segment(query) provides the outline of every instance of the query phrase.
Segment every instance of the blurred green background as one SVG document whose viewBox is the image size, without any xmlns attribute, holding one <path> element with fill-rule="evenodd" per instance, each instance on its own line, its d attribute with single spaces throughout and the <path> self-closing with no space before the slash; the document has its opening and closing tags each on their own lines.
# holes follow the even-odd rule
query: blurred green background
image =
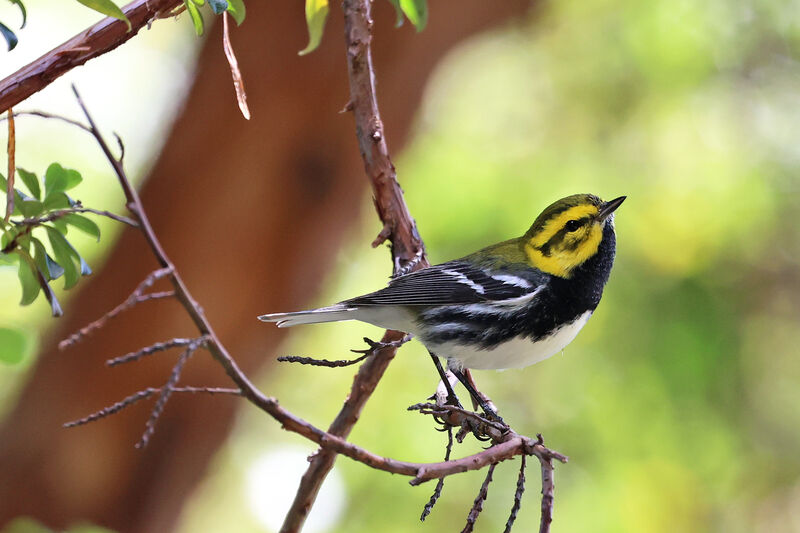
<svg viewBox="0 0 800 533">
<path fill-rule="evenodd" d="M 543 433 L 548 445 L 570 456 L 570 464 L 556 467 L 555 532 L 800 532 L 800 268 L 800 3 L 795 1 L 573 0 L 540 3 L 530 18 L 464 43 L 444 60 L 429 85 L 411 144 L 396 157 L 399 177 L 433 262 L 443 261 L 524 232 L 542 208 L 559 197 L 578 192 L 629 197 L 617 216 L 618 256 L 601 305 L 579 337 L 561 355 L 524 370 L 476 372 L 480 387 L 495 400 L 506 420 L 522 434 Z M 185 509 L 180 531 L 272 531 L 282 520 L 281 506 L 314 448 L 251 409 L 242 409 L 238 429 Z M 423 526 L 416 520 L 434 485 L 410 488 L 405 477 L 389 476 L 341 458 L 306 531 L 455 531 L 461 527 L 484 474 L 471 473 L 448 478 L 441 501 Z M 445 435 L 435 432 L 431 421 L 404 409 L 430 395 L 437 381 L 424 350 L 415 342 L 401 349 L 350 439 L 377 453 L 405 460 L 438 461 L 444 452 Z M 289 409 L 323 427 L 331 420 L 348 390 L 354 370 L 272 366 L 260 385 Z M 368 248 L 379 224 L 367 208 L 316 303 L 322 305 L 381 287 L 390 271 L 386 252 Z M 341 359 L 364 336 L 379 337 L 379 329 L 348 322 L 296 329 L 281 352 Z M 512 505 L 517 463 L 499 466 L 477 530 L 501 529 Z M 538 468 L 533 462 L 516 532 L 538 528 Z M 1 273 L 3 321 L 13 326 L 18 294 L 11 277 Z M 24 364 L 1 369 L 0 384 L 13 391 L 25 377 Z M 35 303 L 33 321 L 44 328 L 49 322 L 44 304 Z M 130 152 L 146 152 L 141 140 L 127 139 Z M 479 450 L 472 442 L 456 448 L 459 455 Z M 37 156 L 42 170 L 53 155 L 41 153 Z M 65 166 L 84 164 L 73 155 Z M 0 411 L 14 398 L 6 392 Z M 184 62 L 191 64 L 190 44 Z"/>
</svg>

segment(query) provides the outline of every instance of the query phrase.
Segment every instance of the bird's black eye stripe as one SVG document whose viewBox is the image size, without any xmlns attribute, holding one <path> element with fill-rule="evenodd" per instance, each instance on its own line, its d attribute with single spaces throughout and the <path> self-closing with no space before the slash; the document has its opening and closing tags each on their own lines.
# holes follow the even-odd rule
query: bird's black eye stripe
<svg viewBox="0 0 800 533">
<path fill-rule="evenodd" d="M 570 220 L 565 224 L 565 228 L 568 232 L 572 232 L 577 230 L 578 229 L 584 224 L 585 220 L 586 219 L 582 219 L 580 220 Z"/>
</svg>

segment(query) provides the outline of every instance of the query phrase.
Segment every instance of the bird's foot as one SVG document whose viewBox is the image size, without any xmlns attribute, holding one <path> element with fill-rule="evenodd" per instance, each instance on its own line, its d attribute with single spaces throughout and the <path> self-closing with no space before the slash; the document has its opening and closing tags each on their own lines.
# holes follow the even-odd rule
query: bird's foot
<svg viewBox="0 0 800 533">
<path fill-rule="evenodd" d="M 507 427 L 509 426 L 504 422 L 503 418 L 499 415 L 495 409 L 493 409 L 486 404 L 483 408 L 485 418 L 491 421 L 496 422 Z"/>
</svg>

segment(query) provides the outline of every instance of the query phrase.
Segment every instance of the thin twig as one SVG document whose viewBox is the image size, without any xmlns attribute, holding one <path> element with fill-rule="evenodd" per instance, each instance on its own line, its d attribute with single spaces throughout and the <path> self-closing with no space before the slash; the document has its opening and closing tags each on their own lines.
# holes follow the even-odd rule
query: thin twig
<svg viewBox="0 0 800 533">
<path fill-rule="evenodd" d="M 522 497 L 525 490 L 525 475 L 527 456 L 523 454 L 521 457 L 521 463 L 516 488 L 513 505 L 503 533 L 511 533 L 512 528 L 517 516 L 519 509 L 520 511 Z"/>
<path fill-rule="evenodd" d="M 63 424 L 63 427 L 68 428 L 84 425 L 107 417 L 116 413 L 127 407 L 131 406 L 141 400 L 146 399 L 160 392 L 162 388 L 155 388 L 151 387 L 137 392 L 114 404 L 89 415 L 83 418 Z M 241 395 L 240 389 L 211 387 L 195 387 L 187 386 L 185 387 L 173 387 L 172 393 L 190 393 L 195 394 L 199 393 L 216 394 Z"/>
<path fill-rule="evenodd" d="M 493 473 L 497 463 L 493 463 L 489 467 L 485 478 L 475 499 L 472 507 L 468 515 L 466 524 L 461 533 L 470 533 L 474 530 L 474 525 L 483 507 L 483 503 L 486 499 L 488 495 L 488 488 L 492 480 Z"/>
<path fill-rule="evenodd" d="M 334 367 L 344 367 L 353 365 L 358 363 L 370 356 L 375 354 L 379 349 L 390 348 L 398 348 L 414 337 L 410 334 L 406 334 L 403 338 L 397 341 L 385 342 L 376 342 L 366 337 L 362 339 L 368 344 L 369 348 L 362 350 L 355 349 L 351 350 L 354 353 L 360 353 L 364 355 L 354 359 L 347 360 L 343 359 L 339 360 L 330 360 L 299 356 L 279 356 L 276 361 L 283 362 L 297 363 L 311 366 Z"/>
<path fill-rule="evenodd" d="M 146 423 L 144 432 L 139 441 L 135 446 L 137 448 L 143 448 L 147 445 L 155 430 L 155 426 L 163 411 L 179 379 L 184 366 L 195 352 L 203 343 L 204 339 L 200 338 L 192 341 L 183 352 L 174 366 L 169 378 L 165 385 L 162 387 L 157 400 Z"/>
<path fill-rule="evenodd" d="M 51 212 L 42 217 L 29 218 L 25 218 L 19 221 L 12 221 L 15 225 L 24 226 L 32 226 L 36 227 L 49 222 L 60 219 L 69 214 L 76 213 L 90 213 L 106 217 L 133 227 L 138 227 L 138 223 L 127 217 L 109 212 L 83 207 L 78 201 L 75 207 L 63 209 Z"/>
<path fill-rule="evenodd" d="M 171 268 L 162 268 L 152 272 L 143 280 L 126 300 L 104 315 L 68 337 L 59 343 L 59 349 L 63 350 L 72 345 L 80 341 L 94 331 L 101 328 L 111 319 L 140 303 L 151 300 L 161 299 L 176 296 L 174 291 L 163 292 L 148 294 L 144 294 L 144 291 L 151 287 L 156 281 L 165 277 L 171 274 Z"/>
<path fill-rule="evenodd" d="M 554 489 L 554 471 L 551 457 L 539 456 L 541 466 L 542 480 L 542 497 L 541 506 L 540 533 L 549 533 L 551 524 L 553 519 Z"/>
<path fill-rule="evenodd" d="M 9 109 L 7 114 L 8 118 L 8 131 L 7 154 L 8 158 L 7 181 L 7 200 L 6 211 L 4 221 L 8 222 L 14 210 L 14 204 L 15 198 L 14 191 L 15 173 L 16 175 L 15 164 L 15 127 L 13 110 Z"/>
<path fill-rule="evenodd" d="M 61 115 L 43 111 L 35 110 L 29 111 L 14 111 L 12 117 L 29 116 L 33 116 L 48 119 L 53 119 L 65 122 L 84 130 L 85 131 L 91 133 L 90 128 L 84 124 L 80 122 Z M 0 117 L 0 122 L 7 120 L 5 117 Z"/>
<path fill-rule="evenodd" d="M 136 351 L 106 361 L 107 366 L 112 367 L 132 361 L 140 359 L 151 354 L 181 346 L 188 346 L 200 339 L 195 339 L 175 338 L 168 341 L 155 343 L 154 344 Z M 174 296 L 174 291 L 169 292 Z"/>
<path fill-rule="evenodd" d="M 438 481 L 436 486 L 429 500 L 426 504 L 420 517 L 420 521 L 424 521 L 430 513 L 441 495 L 445 478 L 441 477 Z M 449 461 L 451 454 L 454 441 L 453 436 L 453 431 L 451 426 L 447 426 L 446 430 L 448 434 L 448 442 L 444 459 L 445 462 Z"/>
<path fill-rule="evenodd" d="M 282 362 L 297 363 L 305 365 L 327 367 L 331 368 L 336 367 L 344 367 L 353 365 L 358 363 L 370 356 L 373 352 L 369 352 L 357 358 L 348 360 L 346 359 L 337 360 L 317 359 L 309 357 L 297 356 L 281 356 L 277 358 L 277 361 Z"/>
</svg>

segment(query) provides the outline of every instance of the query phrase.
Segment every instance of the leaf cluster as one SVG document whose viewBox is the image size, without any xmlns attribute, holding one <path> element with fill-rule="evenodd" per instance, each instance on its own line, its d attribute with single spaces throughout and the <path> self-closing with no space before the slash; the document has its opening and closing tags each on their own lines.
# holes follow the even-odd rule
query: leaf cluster
<svg viewBox="0 0 800 533">
<path fill-rule="evenodd" d="M 61 316 L 62 309 L 49 283 L 63 277 L 65 290 L 76 285 L 80 277 L 91 274 L 91 268 L 67 238 L 69 229 L 74 228 L 100 240 L 100 230 L 94 221 L 78 213 L 83 207 L 66 193 L 83 181 L 79 171 L 65 168 L 53 162 L 47 169 L 42 181 L 36 174 L 17 167 L 16 172 L 28 192 L 14 187 L 14 208 L 7 220 L 0 220 L 0 265 L 16 265 L 22 290 L 21 305 L 30 305 L 43 291 L 51 307 L 53 316 Z M 5 176 L 0 173 L 0 186 L 4 194 L 8 194 L 9 184 Z"/>
<path fill-rule="evenodd" d="M 230 14 L 239 26 L 244 21 L 246 13 L 245 5 L 243 0 L 207 0 L 207 4 L 215 15 L 220 15 L 226 12 Z M 189 14 L 198 37 L 204 33 L 204 21 L 199 8 L 206 4 L 206 0 L 187 0 L 183 0 L 185 8 Z"/>
</svg>

